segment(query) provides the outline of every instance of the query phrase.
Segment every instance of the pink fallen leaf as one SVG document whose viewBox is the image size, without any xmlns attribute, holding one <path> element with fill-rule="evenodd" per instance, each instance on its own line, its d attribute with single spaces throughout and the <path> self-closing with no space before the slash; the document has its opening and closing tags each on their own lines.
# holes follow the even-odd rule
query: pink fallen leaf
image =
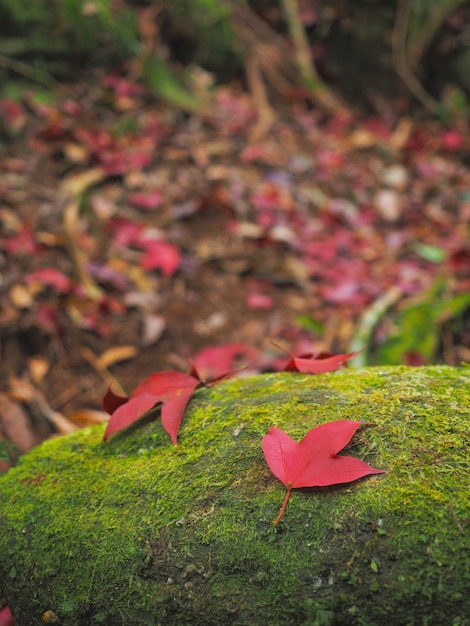
<svg viewBox="0 0 470 626">
<path fill-rule="evenodd" d="M 310 430 L 300 442 L 296 442 L 283 431 L 276 427 L 271 427 L 262 440 L 262 448 L 267 464 L 274 475 L 288 488 L 283 504 L 274 524 L 278 523 L 282 516 L 293 488 L 312 487 L 321 487 L 354 481 L 367 475 L 384 473 L 384 470 L 374 468 L 357 458 L 345 456 L 337 456 L 338 452 L 347 445 L 356 431 L 364 422 L 345 420 L 339 420 L 323 424 Z"/>
<path fill-rule="evenodd" d="M 40 247 L 36 242 L 33 232 L 30 226 L 25 224 L 17 234 L 13 236 L 4 238 L 3 244 L 4 248 L 8 254 L 13 254 L 24 255 L 33 254 L 39 251 Z"/>
<path fill-rule="evenodd" d="M 240 160 L 245 163 L 249 163 L 258 160 L 262 160 L 266 155 L 267 151 L 265 145 L 259 144 L 253 144 L 245 147 L 242 151 L 240 155 Z"/>
<path fill-rule="evenodd" d="M 164 198 L 163 194 L 159 190 L 154 190 L 149 192 L 134 192 L 129 195 L 129 201 L 136 207 L 149 210 L 156 209 L 162 205 Z"/>
<path fill-rule="evenodd" d="M 169 243 L 158 240 L 149 240 L 141 243 L 142 247 L 145 245 L 145 253 L 141 263 L 143 269 L 146 270 L 160 269 L 163 275 L 168 277 L 173 275 L 179 267 L 180 259 L 180 255 L 177 247 Z"/>
<path fill-rule="evenodd" d="M 152 161 L 152 152 L 149 146 L 138 145 L 132 150 L 115 146 L 97 152 L 97 157 L 107 175 L 111 176 L 124 174 L 132 170 L 140 170 L 148 166 Z"/>
<path fill-rule="evenodd" d="M 25 280 L 27 284 L 38 283 L 49 286 L 58 293 L 66 293 L 72 288 L 73 284 L 69 277 L 62 272 L 53 268 L 44 268 L 32 272 L 26 275 Z"/>
<path fill-rule="evenodd" d="M 124 247 L 128 247 L 141 240 L 142 232 L 144 228 L 143 225 L 124 218 L 115 218 L 117 219 L 110 220 L 107 227 L 113 232 L 113 242 Z"/>
<path fill-rule="evenodd" d="M 131 425 L 161 402 L 161 418 L 163 426 L 170 436 L 173 444 L 177 445 L 177 435 L 186 406 L 195 390 L 202 383 L 194 377 L 175 371 L 158 372 L 150 376 L 134 389 L 129 399 L 120 405 L 112 414 L 104 435 L 105 442 L 112 435 Z"/>
<path fill-rule="evenodd" d="M 465 143 L 464 137 L 459 131 L 450 130 L 442 134 L 442 143 L 443 147 L 451 152 L 457 151 L 463 147 Z"/>
<path fill-rule="evenodd" d="M 46 302 L 39 302 L 36 311 L 35 317 L 36 321 L 41 328 L 47 332 L 55 334 L 56 333 L 60 335 L 63 331 L 63 327 L 58 312 L 57 307 L 55 307 Z"/>
<path fill-rule="evenodd" d="M 261 293 L 257 292 L 253 292 L 247 296 L 247 304 L 249 308 L 254 309 L 259 309 L 270 310 L 274 306 L 274 302 L 273 298 L 266 294 Z"/>
<path fill-rule="evenodd" d="M 114 91 L 117 96 L 122 97 L 139 96 L 144 93 L 144 88 L 140 85 L 119 76 L 113 75 L 107 75 L 103 80 L 103 85 L 109 88 Z"/>
<path fill-rule="evenodd" d="M 2 98 L 0 105 L 0 115 L 3 119 L 5 129 L 7 129 L 9 133 L 14 134 L 19 133 L 24 127 L 26 123 L 26 119 L 25 110 L 22 104 L 12 99 L 6 99 Z"/>
</svg>

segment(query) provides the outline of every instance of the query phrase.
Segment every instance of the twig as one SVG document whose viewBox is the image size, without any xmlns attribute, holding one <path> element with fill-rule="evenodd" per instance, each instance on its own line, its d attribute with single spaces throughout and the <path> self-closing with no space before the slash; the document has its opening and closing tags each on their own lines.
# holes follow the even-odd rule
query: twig
<svg viewBox="0 0 470 626">
<path fill-rule="evenodd" d="M 53 425 L 60 434 L 67 434 L 77 430 L 78 427 L 60 413 L 51 408 L 43 394 L 33 385 L 29 381 L 22 379 L 11 379 L 10 382 L 11 387 L 8 394 L 9 397 L 22 403 L 28 406 L 34 419 L 39 419 L 43 418 Z"/>
<path fill-rule="evenodd" d="M 33 68 L 22 62 L 4 55 L 0 55 L 0 67 L 14 72 L 27 78 L 49 87 L 52 85 L 60 86 L 60 83 L 47 73 L 37 69 Z"/>
<path fill-rule="evenodd" d="M 454 511 L 453 507 L 449 504 L 448 507 L 449 512 L 460 533 L 463 534 L 464 532 L 463 528 L 458 519 Z"/>
<path fill-rule="evenodd" d="M 260 68 L 257 60 L 252 54 L 247 54 L 245 58 L 245 67 L 247 79 L 257 113 L 258 117 L 255 127 L 252 132 L 252 139 L 256 141 L 265 135 L 270 129 L 276 119 L 276 115 L 268 100 L 265 84 L 263 80 Z"/>
<path fill-rule="evenodd" d="M 235 3 L 224 0 L 220 0 L 226 7 L 232 20 L 237 37 L 244 51 L 255 57 L 259 66 L 271 87 L 284 97 L 288 97 L 297 79 L 297 69 L 294 64 L 286 41 L 278 34 L 251 9 L 246 2 L 239 1 Z"/>
<path fill-rule="evenodd" d="M 127 396 L 127 394 L 119 382 L 111 373 L 102 363 L 98 357 L 87 347 L 83 347 L 81 350 L 81 354 L 95 370 L 100 376 L 103 380 L 108 386 L 112 386 L 115 391 L 119 394 L 123 396 Z"/>
<path fill-rule="evenodd" d="M 84 253 L 79 244 L 78 238 L 79 228 L 79 212 L 81 199 L 86 190 L 104 179 L 105 175 L 104 171 L 99 168 L 94 168 L 64 180 L 59 190 L 58 196 L 63 208 L 63 226 L 66 239 L 67 245 L 77 278 L 84 290 L 87 296 L 93 299 L 98 298 L 101 294 L 100 290 L 93 280 L 86 268 L 86 259 Z"/>
<path fill-rule="evenodd" d="M 57 430 L 60 434 L 67 434 L 73 432 L 78 429 L 78 426 L 74 424 L 64 416 L 50 407 L 42 396 L 38 393 L 33 398 L 31 402 L 31 407 L 36 409 L 38 413 L 49 421 Z"/>
<path fill-rule="evenodd" d="M 417 73 L 422 62 L 425 52 L 448 16 L 460 5 L 464 4 L 465 0 L 429 0 L 426 3 L 416 2 L 412 5 L 414 9 L 420 12 L 419 19 L 414 21 L 419 24 L 419 29 L 410 28 L 408 34 L 407 56 L 408 64 L 413 72 Z"/>
</svg>

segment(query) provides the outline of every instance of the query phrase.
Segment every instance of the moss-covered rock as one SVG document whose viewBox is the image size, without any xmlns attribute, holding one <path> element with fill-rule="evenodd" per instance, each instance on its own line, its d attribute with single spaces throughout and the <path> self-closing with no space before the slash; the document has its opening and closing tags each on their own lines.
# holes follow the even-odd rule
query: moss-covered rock
<svg viewBox="0 0 470 626">
<path fill-rule="evenodd" d="M 88 428 L 63 438 L 47 441 L 21 459 L 18 465 L 0 479 L 0 592 L 8 601 L 18 626 L 41 625 L 44 613 L 51 610 L 64 626 L 107 625 L 145 626 L 264 625 L 395 625 L 463 626 L 470 623 L 470 583 L 468 447 L 470 416 L 470 370 L 436 366 L 423 368 L 388 367 L 348 370 L 317 376 L 284 373 L 236 379 L 196 393 L 187 409 L 177 447 L 173 446 L 158 420 L 102 443 L 103 427 Z M 314 425 L 338 419 L 362 420 L 373 424 L 359 429 L 346 452 L 388 472 L 340 487 L 295 490 L 279 525 L 273 526 L 286 489 L 270 472 L 262 455 L 261 438 L 275 424 L 299 440 Z"/>
</svg>

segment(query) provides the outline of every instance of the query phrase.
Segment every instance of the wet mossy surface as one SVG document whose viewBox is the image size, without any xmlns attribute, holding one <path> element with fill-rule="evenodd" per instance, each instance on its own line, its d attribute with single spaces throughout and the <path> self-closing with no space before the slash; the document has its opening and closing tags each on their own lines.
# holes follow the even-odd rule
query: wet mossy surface
<svg viewBox="0 0 470 626">
<path fill-rule="evenodd" d="M 283 373 L 236 379 L 196 392 L 187 410 L 175 448 L 158 420 L 102 443 L 103 427 L 88 428 L 66 437 L 46 442 L 21 459 L 19 465 L 0 478 L 0 592 L 8 601 L 18 626 L 40 625 L 45 611 L 54 611 L 63 626 L 108 625 L 152 626 L 233 625 L 371 626 L 384 624 L 465 626 L 470 623 L 470 545 L 468 461 L 470 417 L 470 369 L 435 366 L 423 368 L 389 367 L 353 369 L 317 376 Z M 271 474 L 262 455 L 261 440 L 270 426 L 277 425 L 298 441 L 315 425 L 340 418 L 367 421 L 344 451 L 388 472 L 346 485 L 328 488 L 294 490 L 280 524 L 272 526 L 285 495 L 285 487 Z"/>
</svg>

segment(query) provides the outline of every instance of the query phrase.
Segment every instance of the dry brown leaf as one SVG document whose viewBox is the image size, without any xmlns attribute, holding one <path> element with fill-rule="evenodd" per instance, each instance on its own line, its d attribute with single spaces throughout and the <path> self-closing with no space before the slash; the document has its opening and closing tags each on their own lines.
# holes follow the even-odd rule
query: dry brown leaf
<svg viewBox="0 0 470 626">
<path fill-rule="evenodd" d="M 66 245 L 66 238 L 63 233 L 53 233 L 41 231 L 36 234 L 36 238 L 37 242 L 43 244 L 48 247 L 58 247 Z"/>
<path fill-rule="evenodd" d="M 138 290 L 144 292 L 148 292 L 153 291 L 153 281 L 140 267 L 136 266 L 129 266 L 128 270 L 126 273 L 137 289 Z"/>
<path fill-rule="evenodd" d="M 42 357 L 38 356 L 29 359 L 28 364 L 28 368 L 32 381 L 36 384 L 40 384 L 49 370 L 50 365 L 48 361 Z"/>
<path fill-rule="evenodd" d="M 348 143 L 350 148 L 355 149 L 366 149 L 370 148 L 374 146 L 378 143 L 378 139 L 375 133 L 365 129 L 359 129 L 351 133 Z"/>
<path fill-rule="evenodd" d="M 9 385 L 8 397 L 13 400 L 23 403 L 27 403 L 31 402 L 34 395 L 34 389 L 32 385 L 26 380 L 14 377 L 10 377 L 8 381 Z"/>
<path fill-rule="evenodd" d="M 79 426 L 82 427 L 103 423 L 109 420 L 109 414 L 103 411 L 85 409 L 81 409 L 66 415 L 66 418 L 70 421 Z"/>
<path fill-rule="evenodd" d="M 10 387 L 7 395 L 10 400 L 14 400 L 26 404 L 31 412 L 34 418 L 38 420 L 44 420 L 53 425 L 56 431 L 61 434 L 66 434 L 74 431 L 78 428 L 68 420 L 60 413 L 51 408 L 43 394 L 28 381 L 24 379 L 10 377 L 9 382 Z"/>
<path fill-rule="evenodd" d="M 22 454 L 40 442 L 40 439 L 32 427 L 31 422 L 25 410 L 20 403 L 12 399 L 5 393 L 0 393 L 0 426 L 5 438 L 13 443 Z"/>
<path fill-rule="evenodd" d="M 64 196 L 71 196 L 76 197 L 78 196 L 92 186 L 106 178 L 106 174 L 104 170 L 98 167 L 96 167 L 70 176 L 63 180 L 59 190 L 59 195 Z"/>
<path fill-rule="evenodd" d="M 136 347 L 131 345 L 124 345 L 122 346 L 117 346 L 106 350 L 98 357 L 97 362 L 98 365 L 103 368 L 107 368 L 116 363 L 133 358 L 138 352 Z"/>
<path fill-rule="evenodd" d="M 64 146 L 64 152 L 67 158 L 72 162 L 78 164 L 86 164 L 89 158 L 89 150 L 82 145 L 75 143 L 70 142 Z"/>
<path fill-rule="evenodd" d="M 17 233 L 20 231 L 23 226 L 23 222 L 17 212 L 6 208 L 2 208 L 0 212 L 0 217 L 2 221 L 2 224 L 6 231 L 11 231 Z"/>
<path fill-rule="evenodd" d="M 16 308 L 23 309 L 27 309 L 31 307 L 33 303 L 33 297 L 30 291 L 26 286 L 20 284 L 16 284 L 11 287 L 9 293 L 10 299 L 13 304 Z"/>
<path fill-rule="evenodd" d="M 391 137 L 389 139 L 390 144 L 394 149 L 399 150 L 403 148 L 406 144 L 413 130 L 414 122 L 409 118 L 402 118 L 399 122 Z"/>
<path fill-rule="evenodd" d="M 21 314 L 17 309 L 10 305 L 2 302 L 2 306 L 0 309 L 0 326 L 7 326 L 16 323 L 18 319 Z"/>
</svg>

